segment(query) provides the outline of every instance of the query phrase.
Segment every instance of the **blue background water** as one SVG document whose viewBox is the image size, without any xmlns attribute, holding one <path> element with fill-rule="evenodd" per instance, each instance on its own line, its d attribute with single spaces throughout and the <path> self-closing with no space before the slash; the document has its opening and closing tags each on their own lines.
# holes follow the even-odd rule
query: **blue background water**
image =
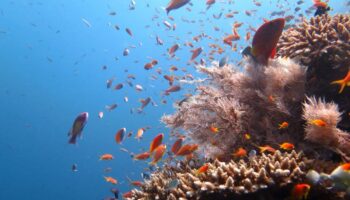
<svg viewBox="0 0 350 200">
<path fill-rule="evenodd" d="M 127 153 L 121 152 L 118 148 L 123 147 L 135 153 L 141 153 L 143 148 L 148 148 L 153 137 L 160 132 L 170 133 L 159 120 L 164 113 L 173 113 L 172 102 L 182 98 L 181 93 L 166 97 L 168 104 L 161 104 L 161 93 L 168 87 L 161 75 L 155 82 L 149 76 L 156 73 L 154 69 L 147 71 L 142 66 L 149 61 L 149 56 L 158 60 L 161 68 L 168 74 L 168 68 L 173 64 L 180 68 L 185 67 L 194 74 L 194 68 L 185 64 L 190 58 L 189 48 L 182 45 L 186 41 L 192 41 L 192 37 L 203 32 L 215 38 L 222 38 L 223 33 L 230 33 L 231 25 L 234 21 L 242 21 L 246 23 L 240 30 L 242 39 L 238 44 L 243 47 L 248 44 L 243 38 L 248 24 L 256 27 L 262 23 L 261 17 L 269 19 L 269 12 L 282 10 L 264 0 L 261 7 L 255 7 L 251 1 L 235 3 L 229 7 L 242 12 L 231 19 L 223 17 L 219 20 L 214 20 L 211 14 L 218 14 L 225 5 L 217 2 L 205 15 L 198 12 L 205 11 L 204 1 L 193 1 L 193 6 L 187 6 L 171 13 L 175 21 L 169 20 L 161 7 L 165 7 L 168 2 L 159 0 L 137 1 L 136 9 L 132 11 L 128 10 L 129 1 L 116 0 L 38 1 L 20 0 L 14 1 L 0 0 L 0 135 L 0 199 L 101 199 L 112 194 L 108 191 L 112 186 L 103 179 L 104 175 L 113 176 L 122 183 L 115 186 L 125 193 L 132 188 L 124 178 L 128 176 L 135 180 L 141 180 L 140 174 L 147 165 L 144 161 L 133 161 Z M 69 145 L 67 134 L 76 115 L 84 111 L 90 112 L 90 119 L 83 133 L 83 139 L 79 140 L 77 145 Z M 137 142 L 133 137 L 125 140 L 122 145 L 117 145 L 114 140 L 114 133 L 123 126 L 135 133 L 140 127 L 151 126 L 150 130 L 146 132 L 141 142 Z M 121 91 L 106 90 L 106 80 L 114 76 L 114 84 L 124 82 L 128 74 L 134 74 L 136 78 L 133 83 L 142 85 L 145 90 L 140 93 L 125 84 Z M 137 99 L 150 97 L 160 106 L 147 105 L 144 114 L 130 113 L 130 109 L 141 106 Z M 181 61 L 169 60 L 162 54 L 176 42 L 182 44 L 176 55 Z M 349 12 L 349 7 L 344 6 L 345 1 L 330 1 L 330 5 L 334 10 L 330 13 Z M 163 24 L 163 19 L 177 24 L 177 31 L 167 31 Z M 98 161 L 99 156 L 105 153 L 112 153 L 116 158 L 111 161 Z M 209 52 L 208 43 L 215 43 L 204 38 L 200 43 L 194 43 L 195 47 L 204 46 L 204 52 Z M 111 112 L 106 111 L 104 107 L 116 102 L 119 107 Z M 130 48 L 130 55 L 126 57 L 122 56 L 123 49 L 135 44 L 137 48 Z M 155 45 L 155 34 L 164 40 L 164 46 Z M 245 16 L 244 10 L 257 9 L 253 17 Z M 225 51 L 236 62 L 241 57 L 236 53 Z M 181 21 L 181 16 L 197 22 L 189 24 Z M 71 172 L 72 163 L 78 164 L 78 172 Z M 128 26 L 135 36 L 131 37 L 124 32 Z M 97 114 L 100 110 L 106 113 L 103 119 L 98 119 Z M 301 7 L 306 9 L 313 5 L 307 0 Z M 83 23 L 82 17 L 92 23 L 90 28 Z M 102 171 L 107 167 L 112 167 L 113 171 L 107 174 Z M 296 6 L 295 1 L 287 1 L 293 10 Z M 213 31 L 213 24 L 221 28 L 220 32 Z M 125 95 L 129 97 L 129 103 L 122 102 Z M 119 32 L 114 27 L 115 23 L 120 26 Z M 100 68 L 104 65 L 108 65 L 107 71 Z M 151 20 L 154 15 L 158 15 L 159 19 Z M 117 12 L 115 16 L 108 15 L 113 11 Z M 193 12 L 187 12 L 186 7 L 190 7 Z M 181 39 L 177 41 L 171 35 L 177 36 Z M 174 74 L 184 74 L 178 71 Z"/>
</svg>

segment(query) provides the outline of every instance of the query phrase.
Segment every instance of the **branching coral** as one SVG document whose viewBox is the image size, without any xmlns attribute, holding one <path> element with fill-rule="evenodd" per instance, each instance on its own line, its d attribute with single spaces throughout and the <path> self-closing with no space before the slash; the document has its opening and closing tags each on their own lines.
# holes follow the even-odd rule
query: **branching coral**
<svg viewBox="0 0 350 200">
<path fill-rule="evenodd" d="M 333 67 L 339 67 L 344 65 L 348 66 L 350 63 L 350 15 L 338 15 L 334 16 L 322 15 L 313 18 L 309 21 L 304 20 L 301 24 L 294 28 L 289 29 L 282 34 L 278 45 L 279 55 L 294 58 L 299 58 L 303 64 L 308 66 L 314 62 L 318 62 L 326 59 L 328 63 L 332 63 Z"/>
<path fill-rule="evenodd" d="M 163 116 L 162 121 L 172 128 L 181 128 L 189 133 L 189 137 L 197 143 L 204 149 L 208 156 L 214 158 L 221 154 L 230 155 L 237 147 L 247 145 L 242 138 L 244 133 L 250 133 L 257 144 L 278 143 L 286 141 L 295 141 L 300 140 L 303 136 L 299 135 L 298 126 L 292 126 L 292 124 L 300 124 L 300 119 L 293 117 L 295 114 L 300 116 L 301 112 L 300 103 L 304 97 L 305 68 L 288 59 L 279 58 L 270 62 L 269 66 L 264 68 L 256 66 L 248 62 L 244 73 L 234 69 L 231 65 L 220 68 L 214 62 L 214 66 L 209 68 L 199 67 L 199 70 L 209 76 L 209 81 L 201 84 L 197 87 L 198 93 L 180 105 L 175 114 Z M 291 126 L 286 130 L 278 130 L 278 124 L 284 121 L 288 121 Z M 207 127 L 214 126 L 219 128 L 219 132 L 215 134 Z M 293 137 L 286 133 L 293 132 Z"/>
<path fill-rule="evenodd" d="M 338 124 L 341 118 L 341 114 L 338 110 L 338 106 L 333 103 L 326 103 L 320 100 L 318 101 L 314 98 L 309 98 L 307 102 L 304 103 L 304 110 L 303 115 L 304 119 L 308 122 L 305 129 L 306 134 L 305 138 L 310 141 L 319 144 L 323 146 L 339 153 L 347 160 L 350 160 L 350 136 L 348 133 L 341 130 L 337 128 L 337 124 Z M 312 123 L 316 120 L 321 120 L 322 123 Z"/>
<path fill-rule="evenodd" d="M 137 190 L 133 190 L 133 199 L 167 199 L 171 200 L 180 199 L 210 199 L 209 196 L 227 196 L 231 197 L 236 195 L 238 198 L 246 194 L 256 192 L 261 189 L 272 188 L 275 186 L 281 187 L 286 186 L 291 182 L 300 181 L 304 178 L 307 170 L 307 161 L 299 154 L 294 151 L 290 153 L 282 153 L 277 151 L 272 155 L 266 155 L 264 154 L 250 158 L 248 161 L 241 160 L 237 162 L 232 161 L 227 163 L 216 160 L 210 164 L 208 171 L 202 174 L 196 174 L 196 170 L 183 163 L 183 167 L 163 170 L 153 174 L 150 180 L 146 181 L 142 187 L 142 191 Z M 173 180 L 178 180 L 178 184 L 169 188 L 169 183 Z M 290 195 L 288 191 L 287 196 Z"/>
</svg>

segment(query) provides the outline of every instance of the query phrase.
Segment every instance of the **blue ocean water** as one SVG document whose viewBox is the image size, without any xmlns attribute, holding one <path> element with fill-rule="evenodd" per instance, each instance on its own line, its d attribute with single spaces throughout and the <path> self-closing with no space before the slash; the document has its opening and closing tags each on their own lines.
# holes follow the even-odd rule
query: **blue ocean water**
<svg viewBox="0 0 350 200">
<path fill-rule="evenodd" d="M 179 76 L 190 73 L 198 77 L 193 65 L 186 65 L 191 55 L 190 48 L 183 45 L 186 41 L 192 41 L 195 47 L 204 47 L 203 53 L 195 60 L 202 58 L 211 63 L 204 55 L 211 51 L 207 44 L 216 43 L 224 47 L 221 40 L 225 33 L 230 33 L 232 24 L 236 21 L 245 23 L 239 32 L 241 36 L 237 52 L 230 51 L 228 47 L 223 55 L 215 55 L 215 59 L 219 59 L 224 55 L 229 55 L 232 63 L 240 60 L 239 50 L 251 43 L 244 40 L 245 33 L 249 26 L 256 27 L 263 23 L 262 18 L 271 19 L 270 12 L 287 10 L 285 16 L 293 14 L 297 1 L 261 1 L 262 7 L 256 7 L 252 1 L 233 1 L 232 5 L 227 1 L 217 2 L 207 11 L 205 1 L 193 0 L 192 4 L 171 12 L 170 16 L 174 17 L 173 21 L 168 18 L 163 8 L 167 6 L 168 1 L 152 0 L 136 1 L 135 10 L 129 10 L 130 1 L 114 0 L 40 1 L 20 0 L 14 1 L 0 0 L 0 91 L 1 107 L 0 118 L 0 199 L 102 199 L 112 195 L 109 190 L 114 187 L 125 193 L 133 188 L 126 179 L 127 175 L 133 180 L 142 180 L 140 174 L 148 166 L 147 162 L 132 160 L 129 154 L 120 151 L 120 146 L 136 154 L 147 150 L 153 137 L 159 133 L 165 133 L 165 142 L 170 146 L 169 131 L 159 120 L 164 113 L 168 114 L 174 111 L 172 104 L 177 100 L 182 100 L 183 94 L 194 92 L 185 90 L 186 86 L 179 92 L 165 97 L 161 94 L 168 88 L 168 82 L 162 78 L 164 74 L 170 74 L 169 69 L 172 65 L 189 70 L 185 73 L 180 70 L 172 73 Z M 90 118 L 83 132 L 83 138 L 78 140 L 76 145 L 68 144 L 68 133 L 76 116 L 82 112 L 89 112 Z M 328 3 L 333 9 L 330 14 L 349 12 L 348 1 L 332 0 Z M 125 126 L 128 132 L 133 130 L 133 136 L 125 139 L 121 145 L 116 144 L 114 140 L 115 132 Z M 139 99 L 150 97 L 158 106 L 148 105 L 141 114 L 129 111 L 140 106 Z M 132 74 L 137 78 L 131 83 L 143 85 L 144 91 L 139 92 L 125 83 L 128 74 Z M 175 56 L 181 60 L 168 59 L 167 49 L 176 43 L 181 45 Z M 115 77 L 113 84 L 124 83 L 124 88 L 118 91 L 106 88 L 106 80 Z M 140 142 L 133 138 L 138 129 L 146 126 L 151 126 Z M 143 66 L 151 59 L 158 59 L 159 64 L 149 71 L 144 70 Z M 104 181 L 103 176 L 113 176 L 120 182 L 115 187 Z M 105 153 L 112 153 L 116 158 L 111 161 L 99 161 L 99 156 Z M 164 20 L 177 25 L 176 31 L 169 30 L 162 24 Z M 306 0 L 300 5 L 302 13 L 312 5 L 312 1 Z M 214 39 L 206 37 L 198 42 L 193 42 L 193 37 L 203 33 Z M 104 106 L 117 103 L 118 107 L 109 113 Z M 239 12 L 233 19 L 224 16 L 230 10 Z M 156 45 L 156 35 L 165 41 L 163 46 Z M 123 51 L 126 47 L 131 50 L 129 56 L 123 56 Z M 73 173 L 70 167 L 77 163 L 78 171 Z M 133 33 L 132 38 L 124 31 L 129 27 Z M 244 14 L 245 9 L 253 12 L 252 17 Z M 212 15 L 222 13 L 221 19 L 214 19 Z M 104 111 L 103 119 L 98 118 L 98 111 Z M 111 167 L 112 171 L 108 173 L 103 172 L 106 167 Z M 156 73 L 157 68 L 162 68 L 162 76 Z M 123 101 L 124 95 L 129 98 L 128 104 Z M 220 31 L 214 31 L 214 26 L 220 27 Z M 158 79 L 152 80 L 151 75 L 156 75 Z M 162 99 L 168 100 L 166 104 L 161 103 Z M 91 28 L 83 21 L 87 20 Z M 119 26 L 120 30 L 115 29 L 115 25 Z M 101 66 L 108 66 L 105 71 Z"/>
</svg>

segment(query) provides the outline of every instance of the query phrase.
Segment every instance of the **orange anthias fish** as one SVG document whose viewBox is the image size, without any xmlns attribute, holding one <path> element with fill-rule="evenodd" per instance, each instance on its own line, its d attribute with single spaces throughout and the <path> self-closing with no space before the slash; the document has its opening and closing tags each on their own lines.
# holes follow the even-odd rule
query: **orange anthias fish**
<svg viewBox="0 0 350 200">
<path fill-rule="evenodd" d="M 146 106 L 150 103 L 151 99 L 152 98 L 148 97 L 145 99 L 141 99 L 139 100 L 141 104 L 141 107 L 138 109 L 142 111 Z"/>
<path fill-rule="evenodd" d="M 239 148 L 236 152 L 232 154 L 234 157 L 243 157 L 247 155 L 247 151 L 243 148 L 241 148 L 243 147 Z"/>
<path fill-rule="evenodd" d="M 346 86 L 350 86 L 350 70 L 349 70 L 346 76 L 342 79 L 331 82 L 331 84 L 337 84 L 341 86 L 339 92 L 339 94 L 342 93 L 345 87 Z"/>
<path fill-rule="evenodd" d="M 289 123 L 285 121 L 280 124 L 279 125 L 279 129 L 283 129 L 288 128 L 289 124 Z"/>
<path fill-rule="evenodd" d="M 292 196 L 292 200 L 300 200 L 307 199 L 308 194 L 310 189 L 310 185 L 309 184 L 301 183 L 303 184 L 299 184 L 295 185 L 292 191 L 291 198 Z"/>
<path fill-rule="evenodd" d="M 285 19 L 283 18 L 279 18 L 272 20 L 265 23 L 261 26 L 259 28 L 256 32 L 253 38 L 252 47 L 248 47 L 241 53 L 244 55 L 248 55 L 252 56 L 254 60 L 260 64 L 265 65 L 269 64 L 268 63 L 268 59 L 274 57 L 276 53 L 276 49 L 277 43 L 282 33 L 285 23 Z"/>
<path fill-rule="evenodd" d="M 168 95 L 172 92 L 176 92 L 182 89 L 181 88 L 179 85 L 174 85 L 172 86 L 171 86 L 167 89 L 165 90 L 164 94 L 167 95 Z"/>
<path fill-rule="evenodd" d="M 160 133 L 162 134 L 158 134 L 152 141 L 150 145 L 150 150 L 149 150 L 151 154 L 159 145 L 161 145 L 163 137 L 164 137 L 164 134 Z"/>
<path fill-rule="evenodd" d="M 70 135 L 69 144 L 75 144 L 76 142 L 77 137 L 79 137 L 81 135 L 84 128 L 87 122 L 89 116 L 87 112 L 82 112 L 84 113 L 80 113 L 75 119 L 72 127 L 68 134 L 69 137 Z"/>
<path fill-rule="evenodd" d="M 170 86 L 172 86 L 174 81 L 174 76 L 164 75 L 163 77 L 167 80 L 168 80 Z"/>
<path fill-rule="evenodd" d="M 318 127 L 323 127 L 327 126 L 327 123 L 321 119 L 316 119 L 309 122 L 309 123 L 313 125 L 320 126 Z"/>
<path fill-rule="evenodd" d="M 286 143 L 283 143 L 279 145 L 281 149 L 288 150 L 293 150 L 294 149 L 294 145 L 290 143 L 284 142 Z"/>
<path fill-rule="evenodd" d="M 139 128 L 135 137 L 136 139 L 140 140 L 143 136 L 143 134 L 145 129 L 144 128 L 140 128 L 140 130 Z"/>
<path fill-rule="evenodd" d="M 183 138 L 180 138 L 176 140 L 172 146 L 171 151 L 173 154 L 176 154 L 181 147 L 182 146 Z"/>
<path fill-rule="evenodd" d="M 185 144 L 187 145 L 183 145 L 176 153 L 176 156 L 184 156 L 188 155 L 192 153 L 198 149 L 198 145 L 196 144 Z"/>
<path fill-rule="evenodd" d="M 212 125 L 210 127 L 209 125 L 209 130 L 213 133 L 218 133 L 219 132 L 219 128 Z"/>
<path fill-rule="evenodd" d="M 313 0 L 314 6 L 316 7 L 320 7 L 327 8 L 328 6 L 329 5 L 325 2 L 320 1 L 322 0 Z"/>
<path fill-rule="evenodd" d="M 192 61 L 190 62 L 194 61 L 194 59 L 198 57 L 201 53 L 203 50 L 203 49 L 204 48 L 200 47 L 198 48 L 197 48 L 193 50 L 191 50 L 192 54 L 190 61 Z"/>
<path fill-rule="evenodd" d="M 117 184 L 119 182 L 117 180 L 112 177 L 104 177 L 105 181 L 113 184 Z"/>
<path fill-rule="evenodd" d="M 139 154 L 133 155 L 133 159 L 136 160 L 144 160 L 149 158 L 151 154 L 148 152 L 144 152 Z"/>
<path fill-rule="evenodd" d="M 168 15 L 169 13 L 169 12 L 175 9 L 177 9 L 185 5 L 189 2 L 191 1 L 189 0 L 171 0 L 166 8 L 166 11 Z"/>
<path fill-rule="evenodd" d="M 123 140 L 125 135 L 126 129 L 127 128 L 120 128 L 122 129 L 118 130 L 115 136 L 115 140 L 117 144 L 120 144 Z"/>
<path fill-rule="evenodd" d="M 102 154 L 104 155 L 100 156 L 100 160 L 112 160 L 114 158 L 112 154 Z"/>
<path fill-rule="evenodd" d="M 205 164 L 198 169 L 197 169 L 195 173 L 198 175 L 206 172 L 209 168 L 209 164 L 207 163 Z"/>
<path fill-rule="evenodd" d="M 179 46 L 180 45 L 176 44 L 174 45 L 170 48 L 169 48 L 168 52 L 169 56 L 173 57 L 175 52 L 178 50 Z"/>
<path fill-rule="evenodd" d="M 251 135 L 249 133 L 245 133 L 244 136 L 244 137 L 246 140 L 250 140 L 251 139 Z"/>
<path fill-rule="evenodd" d="M 130 192 L 123 193 L 122 197 L 123 195 L 123 198 L 132 198 L 133 196 L 133 195 L 132 191 L 128 191 Z"/>
<path fill-rule="evenodd" d="M 268 145 L 264 145 L 266 146 L 259 146 L 258 148 L 260 149 L 260 153 L 262 153 L 266 151 L 273 153 L 276 151 L 275 149 Z"/>
<path fill-rule="evenodd" d="M 151 163 L 149 164 L 154 165 L 160 161 L 158 160 L 161 160 L 163 156 L 166 151 L 166 146 L 167 145 L 164 144 L 160 145 L 154 150 L 153 159 Z"/>
</svg>

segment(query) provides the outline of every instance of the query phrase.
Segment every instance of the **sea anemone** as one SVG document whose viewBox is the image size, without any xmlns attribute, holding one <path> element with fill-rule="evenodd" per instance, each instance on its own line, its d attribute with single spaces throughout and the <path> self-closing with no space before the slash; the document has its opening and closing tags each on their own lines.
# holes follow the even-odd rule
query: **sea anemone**
<svg viewBox="0 0 350 200">
<path fill-rule="evenodd" d="M 349 161 L 350 159 L 350 134 L 337 128 L 337 124 L 338 124 L 341 118 L 341 114 L 338 109 L 338 106 L 334 103 L 326 103 L 321 100 L 316 100 L 316 98 L 308 98 L 304 104 L 304 108 L 303 117 L 307 122 L 305 129 L 305 139 L 317 144 L 321 145 L 325 147 L 338 153 L 343 156 L 344 160 Z"/>
</svg>

